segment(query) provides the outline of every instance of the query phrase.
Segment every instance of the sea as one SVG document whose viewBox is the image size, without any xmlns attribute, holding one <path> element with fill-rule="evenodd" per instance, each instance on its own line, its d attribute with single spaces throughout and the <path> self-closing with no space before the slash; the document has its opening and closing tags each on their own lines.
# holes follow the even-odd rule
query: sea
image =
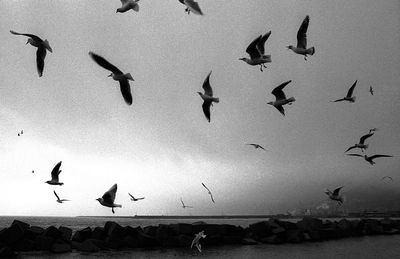
<svg viewBox="0 0 400 259">
<path fill-rule="evenodd" d="M 313 243 L 309 242 L 297 244 L 284 244 L 278 245 L 262 244 L 251 246 L 232 245 L 207 247 L 203 245 L 203 250 L 201 253 L 194 249 L 186 248 L 136 249 L 117 251 L 103 251 L 95 253 L 84 253 L 77 251 L 65 254 L 56 254 L 40 252 L 25 252 L 19 254 L 19 258 L 116 258 L 157 258 L 161 259 L 178 258 L 190 258 L 194 257 L 227 259 L 236 258 L 240 259 L 245 258 L 275 258 L 279 259 L 288 258 L 322 258 L 326 259 L 351 258 L 400 258 L 400 235 L 392 235 L 390 236 L 376 236 L 354 237 Z M 34 217 L 12 216 L 0 216 L 0 229 L 10 226 L 10 225 L 15 218 L 31 225 L 44 227 L 45 228 L 52 225 L 57 227 L 62 226 L 69 227 L 74 231 L 88 227 L 104 226 L 105 222 L 110 221 L 114 221 L 123 226 L 145 226 L 162 224 L 183 223 L 192 223 L 200 221 L 216 224 L 230 224 L 245 227 L 252 223 L 269 219 L 251 218 L 237 218 L 233 219 L 225 218 L 210 219 L 210 218 L 201 219 L 197 218 L 192 219 L 188 218 L 173 219 L 157 218 L 144 218 L 94 217 Z M 299 219 L 288 219 L 291 221 L 296 221 Z"/>
</svg>

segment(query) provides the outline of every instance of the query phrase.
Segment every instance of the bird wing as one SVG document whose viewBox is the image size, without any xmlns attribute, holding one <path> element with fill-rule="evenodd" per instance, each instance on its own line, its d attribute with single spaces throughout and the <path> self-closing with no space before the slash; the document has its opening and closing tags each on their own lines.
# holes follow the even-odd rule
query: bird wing
<svg viewBox="0 0 400 259">
<path fill-rule="evenodd" d="M 185 207 L 185 205 L 182 199 L 182 197 L 180 200 L 183 206 Z"/>
<path fill-rule="evenodd" d="M 96 63 L 105 69 L 110 71 L 116 74 L 124 74 L 119 69 L 107 61 L 107 60 L 100 56 L 90 51 L 89 54 Z"/>
<path fill-rule="evenodd" d="M 203 13 L 201 9 L 200 8 L 199 4 L 193 0 L 184 0 L 184 4 L 189 8 L 189 10 L 196 14 L 201 15 L 203 15 Z"/>
<path fill-rule="evenodd" d="M 207 188 L 203 182 L 202 184 L 205 189 L 207 189 L 208 192 L 210 192 L 209 188 L 208 187 Z"/>
<path fill-rule="evenodd" d="M 259 37 L 258 37 L 249 44 L 246 50 L 246 52 L 251 56 L 249 57 L 253 60 L 259 58 L 261 56 L 258 48 L 257 47 L 259 41 L 261 40 L 262 36 L 261 34 Z"/>
<path fill-rule="evenodd" d="M 37 70 L 40 78 L 42 76 L 44 68 L 44 62 L 46 55 L 46 48 L 42 46 L 41 46 L 37 48 L 36 56 Z"/>
<path fill-rule="evenodd" d="M 348 91 L 346 98 L 347 97 L 352 97 L 354 89 L 356 85 L 358 80 L 356 80 L 353 84 Z"/>
<path fill-rule="evenodd" d="M 374 155 L 370 157 L 368 157 L 372 160 L 376 158 L 383 157 L 394 157 L 390 155 L 381 155 L 377 154 L 375 155 Z"/>
<path fill-rule="evenodd" d="M 331 102 L 337 102 L 344 101 L 344 99 L 342 98 L 341 99 L 337 99 L 337 100 Z"/>
<path fill-rule="evenodd" d="M 105 202 L 111 204 L 113 204 L 116 196 L 117 188 L 117 184 L 114 184 L 102 197 Z"/>
<path fill-rule="evenodd" d="M 58 181 L 58 177 L 60 172 L 62 171 L 60 170 L 59 170 L 62 163 L 62 161 L 61 161 L 59 162 L 58 162 L 52 170 L 51 172 L 51 176 L 52 180 L 54 180 Z"/>
<path fill-rule="evenodd" d="M 258 41 L 256 46 L 258 50 L 261 55 L 264 54 L 265 50 L 265 46 L 264 48 L 265 43 L 271 34 L 271 31 L 268 32 L 262 36 L 260 40 Z"/>
<path fill-rule="evenodd" d="M 57 200 L 61 200 L 60 199 L 56 192 L 53 190 L 54 193 L 57 198 Z"/>
<path fill-rule="evenodd" d="M 21 35 L 29 37 L 33 39 L 35 40 L 33 41 L 37 41 L 42 42 L 43 40 L 39 37 L 35 35 L 31 34 L 23 33 L 19 33 L 12 30 L 10 30 L 10 34 L 11 33 L 15 35 Z"/>
<path fill-rule="evenodd" d="M 210 72 L 206 78 L 203 83 L 203 86 L 202 86 L 205 92 L 205 95 L 211 96 L 212 98 L 213 94 L 213 91 L 209 81 L 210 76 L 212 72 L 211 70 Z"/>
<path fill-rule="evenodd" d="M 307 15 L 303 21 L 298 31 L 297 36 L 297 48 L 299 48 L 306 49 L 307 43 L 307 37 L 306 35 L 309 23 L 309 16 Z"/>
<path fill-rule="evenodd" d="M 352 156 L 365 157 L 363 155 L 357 154 L 347 154 L 345 155 Z"/>
<path fill-rule="evenodd" d="M 203 112 L 208 121 L 209 123 L 210 121 L 210 111 L 211 101 L 204 101 L 202 106 Z"/>
<path fill-rule="evenodd" d="M 128 105 L 131 105 L 133 101 L 132 99 L 131 88 L 128 80 L 126 79 L 122 79 L 124 80 L 119 80 L 120 86 L 120 90 L 125 101 Z"/>
<path fill-rule="evenodd" d="M 284 116 L 285 116 L 285 112 L 283 106 L 273 106 Z"/>
<path fill-rule="evenodd" d="M 276 98 L 276 100 L 281 100 L 286 99 L 286 97 L 283 91 L 283 88 L 290 83 L 291 83 L 292 80 L 288 80 L 290 81 L 287 81 L 274 88 L 272 92 L 271 92 Z"/>
<path fill-rule="evenodd" d="M 120 0 L 122 4 L 123 5 L 127 3 L 128 2 L 130 1 L 128 0 Z"/>
<path fill-rule="evenodd" d="M 367 134 L 361 137 L 360 140 L 359 144 L 364 144 L 365 140 L 373 135 L 374 135 L 373 131 L 372 133 Z"/>
<path fill-rule="evenodd" d="M 356 148 L 356 146 L 352 146 L 348 148 L 345 152 L 345 153 L 355 148 Z"/>
<path fill-rule="evenodd" d="M 133 199 L 135 199 L 134 196 L 129 193 L 127 194 Z"/>
<path fill-rule="evenodd" d="M 211 197 L 212 202 L 215 203 L 213 196 L 211 192 L 209 192 L 209 193 Z"/>
<path fill-rule="evenodd" d="M 370 92 L 372 96 L 373 94 L 373 89 L 371 85 L 370 87 Z"/>
<path fill-rule="evenodd" d="M 339 195 L 340 190 L 345 186 L 342 186 L 337 188 L 333 191 L 333 195 L 337 196 L 338 195 Z"/>
</svg>

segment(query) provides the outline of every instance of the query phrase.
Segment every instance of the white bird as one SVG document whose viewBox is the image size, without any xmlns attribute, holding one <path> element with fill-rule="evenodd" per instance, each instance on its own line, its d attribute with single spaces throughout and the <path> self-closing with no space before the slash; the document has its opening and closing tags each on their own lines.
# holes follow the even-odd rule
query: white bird
<svg viewBox="0 0 400 259">
<path fill-rule="evenodd" d="M 370 133 L 365 135 L 360 138 L 359 143 L 355 144 L 347 149 L 345 152 L 345 153 L 351 150 L 352 149 L 356 148 L 360 148 L 363 151 L 368 148 L 368 144 L 364 144 L 365 140 L 373 135 L 374 133 L 370 131 Z"/>
<path fill-rule="evenodd" d="M 349 89 L 346 96 L 344 98 L 338 99 L 332 102 L 348 101 L 352 103 L 354 103 L 356 98 L 357 97 L 353 96 L 353 92 L 358 80 L 357 79 Z"/>
<path fill-rule="evenodd" d="M 205 80 L 203 84 L 204 94 L 200 92 L 197 92 L 204 101 L 202 107 L 204 114 L 208 121 L 209 123 L 211 118 L 210 115 L 210 105 L 211 107 L 213 102 L 218 103 L 219 103 L 219 98 L 213 97 L 213 91 L 212 89 L 209 81 L 212 70 L 210 72 Z"/>
<path fill-rule="evenodd" d="M 372 165 L 376 164 L 375 163 L 373 160 L 377 158 L 384 157 L 394 157 L 390 155 L 382 155 L 378 154 L 371 156 L 364 155 L 358 154 L 346 154 L 349 156 L 356 156 L 364 158 L 364 159 Z"/>
<path fill-rule="evenodd" d="M 191 244 L 191 249 L 193 248 L 193 244 L 197 248 L 199 252 L 202 252 L 201 248 L 201 244 L 199 242 L 201 238 L 205 238 L 207 236 L 204 233 L 204 231 L 202 231 L 197 234 L 195 234 L 195 236 Z"/>
<path fill-rule="evenodd" d="M 120 70 L 105 59 L 102 57 L 92 52 L 89 52 L 89 54 L 96 63 L 105 69 L 111 71 L 112 73 L 108 76 L 113 78 L 114 80 L 119 81 L 120 87 L 121 92 L 124 99 L 127 104 L 130 105 L 132 104 L 132 98 L 130 85 L 128 80 L 130 80 L 134 81 L 134 80 L 129 72 L 125 74 Z"/>
<path fill-rule="evenodd" d="M 122 6 L 116 10 L 116 13 L 121 12 L 119 13 L 123 13 L 131 9 L 137 12 L 139 11 L 139 6 L 138 4 L 139 0 L 121 0 Z"/>
<path fill-rule="evenodd" d="M 60 185 L 60 186 L 64 184 L 65 183 L 59 182 L 59 175 L 61 172 L 60 168 L 62 163 L 62 161 L 59 161 L 52 170 L 51 173 L 51 180 L 44 182 L 52 185 Z"/>
<path fill-rule="evenodd" d="M 186 11 L 189 15 L 191 11 L 192 12 L 199 15 L 203 15 L 202 9 L 201 11 L 199 4 L 196 1 L 192 0 L 180 0 L 178 1 L 186 6 L 185 13 Z"/>
<path fill-rule="evenodd" d="M 60 199 L 56 192 L 53 190 L 54 193 L 57 198 L 56 202 L 57 201 L 59 203 L 63 203 L 65 201 L 70 201 L 67 199 Z"/>
<path fill-rule="evenodd" d="M 333 192 L 328 189 L 325 192 L 329 197 L 331 200 L 337 201 L 340 205 L 344 202 L 342 201 L 344 201 L 342 196 L 339 194 L 340 190 L 344 187 L 342 186 L 337 188 L 333 191 Z"/>
<path fill-rule="evenodd" d="M 276 101 L 272 102 L 268 102 L 268 104 L 272 105 L 283 115 L 285 115 L 285 111 L 284 110 L 283 105 L 289 104 L 290 106 L 295 100 L 295 98 L 293 97 L 287 99 L 285 93 L 283 92 L 283 88 L 290 83 L 291 83 L 292 80 L 290 80 L 285 82 L 273 89 L 273 90 L 271 93 L 276 97 Z"/>
<path fill-rule="evenodd" d="M 203 187 L 207 190 L 209 195 L 210 195 L 212 202 L 215 203 L 213 196 L 209 188 L 207 187 L 206 186 L 204 183 L 202 183 Z"/>
<path fill-rule="evenodd" d="M 32 46 L 37 47 L 36 57 L 37 69 L 40 78 L 42 76 L 44 68 L 44 62 L 46 55 L 46 50 L 50 51 L 52 54 L 52 48 L 51 48 L 46 38 L 43 42 L 43 40 L 37 36 L 32 34 L 20 33 L 10 30 L 11 33 L 15 35 L 21 35 L 29 37 L 26 43 L 26 44 L 30 43 Z"/>
<path fill-rule="evenodd" d="M 122 208 L 122 205 L 116 204 L 114 203 L 116 195 L 117 189 L 117 184 L 114 184 L 108 191 L 104 193 L 104 195 L 100 198 L 96 199 L 101 205 L 112 208 L 112 213 L 115 213 L 113 209 L 117 207 Z"/>
<path fill-rule="evenodd" d="M 304 59 L 307 60 L 307 55 L 313 55 L 315 52 L 315 48 L 313 47 L 307 49 L 307 35 L 306 35 L 309 23 L 309 16 L 307 15 L 303 21 L 298 31 L 297 36 L 297 47 L 290 45 L 286 47 L 294 52 L 301 55 L 304 55 Z"/>
<path fill-rule="evenodd" d="M 246 144 L 246 145 L 250 145 L 254 147 L 256 149 L 261 149 L 265 151 L 266 151 L 266 149 L 260 145 L 259 144 L 251 143 L 250 144 Z"/>
<path fill-rule="evenodd" d="M 260 65 L 260 71 L 263 71 L 263 68 L 267 68 L 265 64 L 266 63 L 268 63 L 272 62 L 271 59 L 271 55 L 265 55 L 265 48 L 264 46 L 266 41 L 269 37 L 271 35 L 271 31 L 270 31 L 265 34 L 261 35 L 250 43 L 246 50 L 250 57 L 250 59 L 245 57 L 238 60 L 242 60 L 248 64 L 253 66 Z"/>
<path fill-rule="evenodd" d="M 194 208 L 191 206 L 186 206 L 183 201 L 181 197 L 180 200 L 182 204 L 182 206 L 185 210 L 185 208 Z"/>
<path fill-rule="evenodd" d="M 143 197 L 139 198 L 135 198 L 134 196 L 129 193 L 128 193 L 131 198 L 132 202 L 133 201 L 143 200 L 145 198 Z"/>
<path fill-rule="evenodd" d="M 371 94 L 372 95 L 374 95 L 374 92 L 372 86 L 370 86 L 369 91 Z"/>
</svg>

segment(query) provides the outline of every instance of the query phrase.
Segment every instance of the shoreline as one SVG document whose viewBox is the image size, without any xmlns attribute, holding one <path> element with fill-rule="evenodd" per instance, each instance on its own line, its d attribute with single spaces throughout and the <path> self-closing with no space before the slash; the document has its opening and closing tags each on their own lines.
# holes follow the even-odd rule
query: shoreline
<svg viewBox="0 0 400 259">
<path fill-rule="evenodd" d="M 162 224 L 140 227 L 122 226 L 112 221 L 107 221 L 104 226 L 97 226 L 93 228 L 87 227 L 73 232 L 71 228 L 60 226 L 61 227 L 50 226 L 45 229 L 39 226 L 33 226 L 15 219 L 9 227 L 0 230 L 0 257 L 16 256 L 19 252 L 46 251 L 54 253 L 84 252 L 115 251 L 138 248 L 147 248 L 158 249 L 186 247 L 189 249 L 195 234 L 204 231 L 207 237 L 201 240 L 201 245 L 206 246 L 237 245 L 276 244 L 312 242 L 319 242 L 327 240 L 361 236 L 382 235 L 393 235 L 400 234 L 400 220 L 387 218 L 378 220 L 370 218 L 349 220 L 344 218 L 334 221 L 329 219 L 325 220 L 309 217 L 305 217 L 295 222 L 286 221 L 275 218 L 254 223 L 244 227 L 227 224 L 208 224 L 202 221 L 191 223 Z M 182 216 L 186 218 L 195 218 L 192 216 Z"/>
</svg>

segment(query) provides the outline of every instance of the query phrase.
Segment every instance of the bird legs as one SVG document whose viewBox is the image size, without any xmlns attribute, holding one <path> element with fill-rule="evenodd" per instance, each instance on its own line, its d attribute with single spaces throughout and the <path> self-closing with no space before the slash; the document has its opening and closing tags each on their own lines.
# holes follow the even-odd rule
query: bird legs
<svg viewBox="0 0 400 259">
<path fill-rule="evenodd" d="M 264 64 L 260 64 L 260 71 L 263 72 L 263 68 L 267 68 L 267 66 L 263 63 Z"/>
<path fill-rule="evenodd" d="M 114 209 L 114 207 L 112 207 L 112 213 L 115 214 Z"/>
<path fill-rule="evenodd" d="M 304 55 L 304 60 L 307 61 L 307 55 Z"/>
</svg>

